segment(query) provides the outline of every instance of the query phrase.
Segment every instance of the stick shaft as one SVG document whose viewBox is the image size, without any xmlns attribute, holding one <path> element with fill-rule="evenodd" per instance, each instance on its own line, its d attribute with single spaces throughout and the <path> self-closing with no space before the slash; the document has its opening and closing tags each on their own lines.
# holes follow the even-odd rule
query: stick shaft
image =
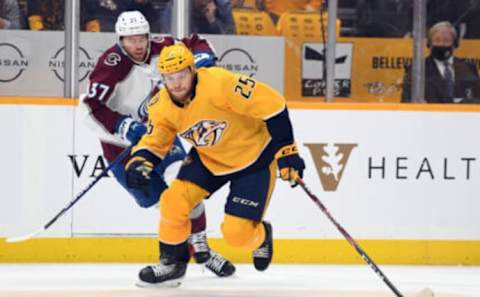
<svg viewBox="0 0 480 297">
<path fill-rule="evenodd" d="M 34 232 L 24 235 L 16 237 L 11 237 L 7 238 L 7 242 L 18 242 L 27 240 L 48 229 L 52 225 L 63 215 L 71 208 L 92 188 L 102 177 L 106 176 L 111 169 L 115 166 L 119 164 L 130 152 L 134 145 L 132 144 L 121 152 L 114 161 L 113 161 L 96 177 L 94 179 L 87 187 L 77 194 L 75 198 L 71 201 L 47 223 L 40 229 Z"/>
<path fill-rule="evenodd" d="M 114 161 L 113 161 L 96 177 L 94 179 L 88 186 L 79 193 L 78 193 L 76 197 L 56 215 L 44 226 L 44 230 L 46 230 L 54 223 L 74 205 L 97 183 L 101 178 L 107 175 L 110 170 L 124 159 L 130 152 L 134 145 L 130 145 L 130 146 L 123 150 L 117 157 Z"/>
<path fill-rule="evenodd" d="M 398 290 L 388 278 L 375 263 L 346 230 L 336 221 L 325 206 L 319 199 L 315 194 L 313 194 L 300 177 L 297 177 L 296 181 L 311 199 L 322 211 L 335 226 L 339 231 L 362 258 L 372 269 L 384 282 L 392 291 L 397 297 L 403 297 L 402 293 Z"/>
</svg>

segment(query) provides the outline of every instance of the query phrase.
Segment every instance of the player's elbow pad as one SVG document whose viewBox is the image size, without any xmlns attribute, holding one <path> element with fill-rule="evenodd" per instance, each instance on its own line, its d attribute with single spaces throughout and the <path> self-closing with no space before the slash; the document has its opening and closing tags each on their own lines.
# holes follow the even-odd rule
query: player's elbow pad
<svg viewBox="0 0 480 297">
<path fill-rule="evenodd" d="M 283 111 L 267 120 L 266 121 L 267 128 L 272 138 L 272 140 L 276 148 L 279 148 L 289 144 L 294 144 L 292 126 L 289 118 L 287 106 Z"/>
</svg>

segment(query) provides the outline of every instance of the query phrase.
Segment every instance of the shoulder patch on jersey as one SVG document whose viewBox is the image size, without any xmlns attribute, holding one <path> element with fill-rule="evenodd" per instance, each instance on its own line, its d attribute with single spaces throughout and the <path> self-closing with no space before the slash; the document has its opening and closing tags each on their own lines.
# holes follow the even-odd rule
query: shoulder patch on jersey
<svg viewBox="0 0 480 297">
<path fill-rule="evenodd" d="M 184 138 L 188 141 L 193 145 L 197 147 L 212 146 L 218 143 L 223 135 L 224 130 L 226 129 L 228 125 L 226 121 L 208 120 L 201 120 L 184 132 L 179 135 Z"/>
<path fill-rule="evenodd" d="M 121 60 L 121 56 L 117 53 L 116 52 L 112 52 L 108 54 L 104 61 L 104 65 L 105 64 L 109 66 L 114 66 L 118 65 Z"/>
</svg>

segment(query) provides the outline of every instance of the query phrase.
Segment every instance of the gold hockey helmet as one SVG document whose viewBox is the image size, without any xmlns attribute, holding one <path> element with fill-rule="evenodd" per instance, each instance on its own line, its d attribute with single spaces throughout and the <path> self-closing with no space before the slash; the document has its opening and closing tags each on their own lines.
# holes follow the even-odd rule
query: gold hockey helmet
<svg viewBox="0 0 480 297">
<path fill-rule="evenodd" d="M 167 74 L 177 72 L 184 69 L 188 67 L 194 68 L 194 56 L 192 52 L 182 43 L 178 43 L 164 48 L 161 51 L 157 66 L 160 73 L 163 74 Z"/>
</svg>

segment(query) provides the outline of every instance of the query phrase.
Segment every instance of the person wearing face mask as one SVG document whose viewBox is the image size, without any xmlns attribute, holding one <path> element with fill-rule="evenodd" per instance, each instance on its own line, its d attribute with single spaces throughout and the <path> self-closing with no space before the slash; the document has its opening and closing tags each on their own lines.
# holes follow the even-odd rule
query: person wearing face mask
<svg viewBox="0 0 480 297">
<path fill-rule="evenodd" d="M 459 44 L 459 38 L 456 30 L 450 22 L 439 22 L 432 26 L 428 33 L 428 38 L 427 45 L 430 49 L 430 54 L 425 61 L 425 96 L 424 101 L 428 103 L 480 103 L 480 82 L 478 72 L 474 65 L 468 63 L 461 59 L 454 57 L 454 52 Z M 402 102 L 411 102 L 411 68 L 405 70 L 402 97 Z"/>
</svg>

